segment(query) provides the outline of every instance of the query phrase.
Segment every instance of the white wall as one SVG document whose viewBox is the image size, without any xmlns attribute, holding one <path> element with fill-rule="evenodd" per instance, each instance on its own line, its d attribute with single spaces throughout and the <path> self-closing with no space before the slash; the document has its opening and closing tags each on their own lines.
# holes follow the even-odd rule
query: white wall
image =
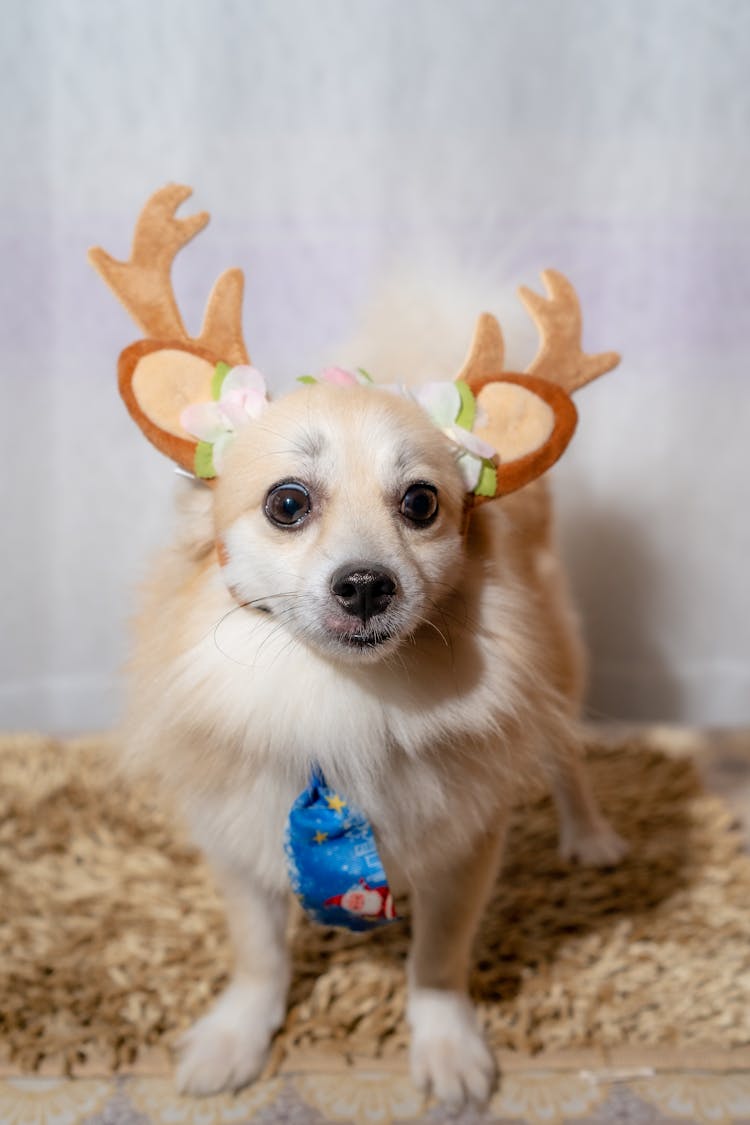
<svg viewBox="0 0 750 1125">
<path fill-rule="evenodd" d="M 750 6 L 742 0 L 504 0 L 173 0 L 37 0 L 5 7 L 0 48 L 0 251 L 3 594 L 0 612 L 0 725 L 66 730 L 108 724 L 115 712 L 132 590 L 168 520 L 172 472 L 129 421 L 114 388 L 115 356 L 138 334 L 85 262 L 85 247 L 96 242 L 125 255 L 137 210 L 154 188 L 171 179 L 196 186 L 195 205 L 213 211 L 213 224 L 179 259 L 175 283 L 193 325 L 210 282 L 226 264 L 247 268 L 246 333 L 255 360 L 277 387 L 339 353 L 388 276 L 424 278 L 425 303 L 451 313 L 439 319 L 446 368 L 465 350 L 477 301 L 517 323 L 509 286 L 553 264 L 571 275 L 583 298 L 590 349 L 620 347 L 626 358 L 619 372 L 582 392 L 580 433 L 556 474 L 564 545 L 594 651 L 593 709 L 606 715 L 723 723 L 750 721 L 748 442 L 750 423 L 750 191 Z"/>
</svg>

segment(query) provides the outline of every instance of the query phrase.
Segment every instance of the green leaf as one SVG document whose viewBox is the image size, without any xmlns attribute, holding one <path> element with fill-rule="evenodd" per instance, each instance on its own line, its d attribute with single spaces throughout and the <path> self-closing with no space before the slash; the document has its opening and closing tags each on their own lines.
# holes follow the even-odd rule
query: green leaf
<svg viewBox="0 0 750 1125">
<path fill-rule="evenodd" d="M 497 488 L 497 472 L 495 466 L 489 461 L 484 461 L 479 481 L 474 491 L 477 496 L 491 497 L 495 496 Z"/>
<path fill-rule="evenodd" d="M 296 381 L 302 384 L 311 385 L 317 384 L 318 380 L 314 377 L 310 375 L 302 375 L 304 376 L 298 377 Z"/>
<path fill-rule="evenodd" d="M 196 476 L 202 479 L 210 479 L 216 476 L 213 460 L 213 448 L 211 444 L 203 441 L 199 441 L 196 446 L 194 460 L 194 469 Z"/>
<path fill-rule="evenodd" d="M 374 379 L 366 370 L 359 366 L 356 370 L 368 383 L 374 383 Z"/>
<path fill-rule="evenodd" d="M 474 395 L 467 383 L 463 380 L 457 380 L 455 384 L 459 392 L 461 400 L 461 404 L 458 415 L 456 419 L 456 424 L 462 428 L 471 431 L 473 427 L 476 415 L 476 400 Z"/>
<path fill-rule="evenodd" d="M 214 373 L 212 377 L 211 388 L 211 392 L 213 400 L 219 400 L 224 379 L 231 369 L 231 366 L 220 360 L 215 366 Z"/>
</svg>

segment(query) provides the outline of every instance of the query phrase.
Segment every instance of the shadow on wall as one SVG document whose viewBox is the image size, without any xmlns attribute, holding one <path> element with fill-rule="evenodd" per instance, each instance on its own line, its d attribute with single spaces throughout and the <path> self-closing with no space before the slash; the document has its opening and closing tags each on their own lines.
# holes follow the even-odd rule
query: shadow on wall
<svg viewBox="0 0 750 1125">
<path fill-rule="evenodd" d="M 562 548 L 589 652 L 589 687 L 586 710 L 592 719 L 658 720 L 675 721 L 684 716 L 683 692 L 665 641 L 666 606 L 669 600 L 669 573 L 655 556 L 643 534 L 643 528 L 623 512 L 600 506 L 584 494 L 578 493 L 576 507 L 568 513 L 561 529 Z"/>
</svg>

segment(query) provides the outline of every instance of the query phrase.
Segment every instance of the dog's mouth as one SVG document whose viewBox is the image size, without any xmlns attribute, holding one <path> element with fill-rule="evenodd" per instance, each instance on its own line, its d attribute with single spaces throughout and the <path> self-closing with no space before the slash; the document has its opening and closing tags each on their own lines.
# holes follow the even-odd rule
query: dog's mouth
<svg viewBox="0 0 750 1125">
<path fill-rule="evenodd" d="M 323 625 L 327 641 L 339 651 L 367 654 L 373 653 L 398 639 L 399 631 L 390 623 L 373 619 L 367 622 L 346 622 L 331 614 Z"/>
<path fill-rule="evenodd" d="M 348 647 L 356 649 L 370 649 L 375 648 L 387 642 L 392 638 L 392 633 L 380 631 L 376 633 L 357 632 L 338 635 L 336 639 Z"/>
</svg>

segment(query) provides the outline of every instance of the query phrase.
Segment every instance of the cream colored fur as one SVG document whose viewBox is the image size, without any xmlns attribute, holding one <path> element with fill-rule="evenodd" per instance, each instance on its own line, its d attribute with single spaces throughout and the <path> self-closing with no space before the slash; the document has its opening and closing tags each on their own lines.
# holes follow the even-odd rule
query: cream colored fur
<svg viewBox="0 0 750 1125">
<path fill-rule="evenodd" d="M 509 808 L 516 795 L 542 774 L 552 780 L 561 818 L 563 854 L 590 863 L 616 862 L 624 846 L 599 815 L 578 760 L 577 717 L 584 675 L 582 649 L 551 537 L 549 502 L 543 483 L 479 509 L 462 535 L 463 487 L 450 445 L 416 405 L 374 389 L 318 386 L 298 390 L 272 406 L 237 438 L 215 490 L 186 484 L 176 545 L 158 562 L 147 590 L 132 667 L 127 746 L 132 765 L 153 770 L 178 800 L 226 895 L 237 970 L 229 990 L 186 1037 L 177 1075 L 181 1090 L 201 1094 L 246 1083 L 260 1071 L 272 1032 L 282 1023 L 289 970 L 283 941 L 288 883 L 282 846 L 286 816 L 317 761 L 331 783 L 372 820 L 392 886 L 411 894 L 414 936 L 408 974 L 414 1080 L 449 1102 L 487 1098 L 495 1070 L 466 995 L 472 940 L 498 868 Z M 389 568 L 397 577 L 398 594 L 385 616 L 393 636 L 376 648 L 354 651 L 341 641 L 342 618 L 330 591 L 331 574 L 343 563 L 364 561 Z M 312 493 L 313 511 L 298 529 L 279 529 L 263 513 L 269 487 L 289 479 L 303 481 Z M 413 481 L 429 481 L 439 490 L 440 514 L 431 527 L 412 527 L 399 513 L 400 498 Z M 229 557 L 222 570 L 214 548 L 217 535 Z"/>
</svg>

